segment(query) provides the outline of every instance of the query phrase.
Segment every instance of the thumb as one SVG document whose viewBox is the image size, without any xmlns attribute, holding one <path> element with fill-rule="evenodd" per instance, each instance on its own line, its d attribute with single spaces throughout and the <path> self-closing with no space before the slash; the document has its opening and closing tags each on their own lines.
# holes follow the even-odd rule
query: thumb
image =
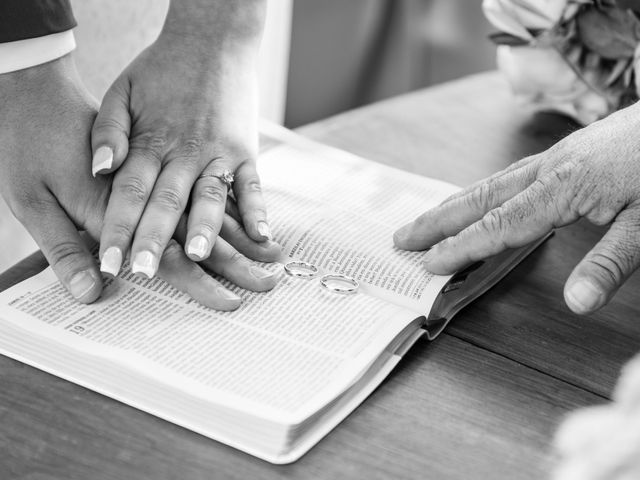
<svg viewBox="0 0 640 480">
<path fill-rule="evenodd" d="M 606 304 L 629 276 L 640 266 L 640 209 L 636 207 L 622 211 L 616 218 L 608 231 L 596 245 L 581 261 L 574 269 L 566 283 L 564 293 L 565 300 L 570 309 L 576 313 L 581 314 L 591 313 Z"/>
<path fill-rule="evenodd" d="M 129 112 L 129 96 L 127 88 L 123 85 L 127 83 L 119 79 L 107 91 L 93 125 L 91 138 L 93 157 L 92 172 L 95 177 L 97 173 L 105 174 L 117 170 L 127 156 L 129 144 L 129 138 L 131 122 Z"/>
<path fill-rule="evenodd" d="M 72 296 L 82 303 L 90 303 L 94 301 L 100 296 L 102 289 L 102 279 L 92 255 L 82 240 L 78 231 L 54 198 L 41 202 L 39 210 L 33 210 L 23 218 L 23 222 L 41 249 L 47 260 L 58 278 Z"/>
</svg>

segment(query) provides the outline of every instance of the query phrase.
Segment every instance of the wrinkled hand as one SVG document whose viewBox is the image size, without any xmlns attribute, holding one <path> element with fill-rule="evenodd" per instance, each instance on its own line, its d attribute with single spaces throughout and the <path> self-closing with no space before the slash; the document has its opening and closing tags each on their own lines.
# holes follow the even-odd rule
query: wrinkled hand
<svg viewBox="0 0 640 480">
<path fill-rule="evenodd" d="M 437 207 L 425 213 L 395 233 L 394 240 L 398 247 L 411 250 L 422 250 L 432 247 L 425 255 L 424 261 L 427 269 L 435 273 L 451 273 L 470 263 L 498 253 L 507 248 L 523 246 L 547 234 L 552 229 L 570 224 L 583 217 L 598 225 L 611 224 L 606 234 L 575 268 L 565 284 L 565 301 L 574 312 L 582 314 L 592 312 L 606 304 L 622 284 L 640 264 L 640 138 L 637 133 L 640 126 L 640 105 L 633 105 L 567 137 L 545 152 L 526 158 L 504 170 L 454 195 Z"/>
<path fill-rule="evenodd" d="M 75 298 L 84 303 L 90 303 L 98 298 L 102 289 L 102 276 L 77 230 L 85 229 L 96 239 L 100 234 L 111 183 L 111 176 L 93 178 L 89 167 L 90 149 L 90 130 L 97 111 L 96 103 L 83 88 L 70 56 L 59 60 L 18 72 L 0 75 L 0 103 L 3 113 L 0 117 L 0 190 L 8 205 L 33 236 L 61 282 Z M 249 239 L 233 216 L 226 215 L 221 232 L 227 240 L 220 239 L 204 266 L 244 288 L 259 291 L 269 290 L 277 282 L 274 275 L 252 264 L 233 247 L 257 260 L 273 261 L 281 252 L 274 242 L 256 243 Z M 164 253 L 160 267 L 160 274 L 177 288 L 184 291 L 203 304 L 216 309 L 229 310 L 239 307 L 240 299 L 222 286 L 199 266 L 187 258 L 180 246 L 173 239 Z"/>
<path fill-rule="evenodd" d="M 208 25 L 208 35 L 175 29 L 186 19 L 175 19 L 175 10 L 170 10 L 164 29 L 157 40 L 134 60 L 114 83 L 106 94 L 92 132 L 93 170 L 101 173 L 117 171 L 107 209 L 101 240 L 101 258 L 109 248 L 112 255 L 121 256 L 130 249 L 133 269 L 150 277 L 155 274 L 159 260 L 189 202 L 190 207 L 185 251 L 193 261 L 209 257 L 222 224 L 227 196 L 227 185 L 217 177 L 226 170 L 235 174 L 233 187 L 243 225 L 250 238 L 256 241 L 265 241 L 271 238 L 256 168 L 257 144 L 257 122 L 256 63 L 259 34 L 251 36 L 251 41 L 239 40 L 228 32 L 224 24 Z M 207 0 L 210 7 L 203 7 L 201 15 L 207 15 L 217 2 Z"/>
</svg>

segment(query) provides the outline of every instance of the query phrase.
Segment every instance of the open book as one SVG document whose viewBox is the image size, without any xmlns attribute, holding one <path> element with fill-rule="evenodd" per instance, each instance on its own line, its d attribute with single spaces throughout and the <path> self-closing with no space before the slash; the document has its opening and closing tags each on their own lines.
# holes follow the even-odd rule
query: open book
<svg viewBox="0 0 640 480">
<path fill-rule="evenodd" d="M 61 286 L 50 269 L 0 294 L 0 353 L 86 387 L 274 463 L 288 463 L 298 459 L 361 403 L 387 376 L 407 349 L 424 333 L 433 339 L 458 310 L 489 288 L 536 246 L 504 253 L 453 276 L 436 276 L 424 270 L 421 253 L 396 250 L 391 239 L 394 230 L 456 191 L 457 187 L 387 167 L 305 139 L 283 128 L 264 125 L 259 166 L 274 236 L 283 247 L 282 264 L 295 259 L 315 264 L 321 274 L 340 273 L 360 282 L 356 294 L 344 295 L 322 287 L 318 276 L 306 280 L 285 274 L 272 292 L 254 293 L 224 284 L 243 297 L 243 304 L 236 312 L 216 312 L 201 306 L 159 279 L 147 280 L 134 275 L 126 267 L 118 278 L 108 281 L 101 299 L 92 305 L 77 304 Z"/>
</svg>

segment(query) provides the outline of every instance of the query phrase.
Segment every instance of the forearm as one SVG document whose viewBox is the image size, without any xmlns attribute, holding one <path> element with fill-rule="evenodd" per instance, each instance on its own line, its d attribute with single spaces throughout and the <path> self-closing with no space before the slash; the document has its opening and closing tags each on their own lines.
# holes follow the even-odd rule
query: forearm
<svg viewBox="0 0 640 480">
<path fill-rule="evenodd" d="M 262 34 L 266 12 L 266 0 L 171 0 L 169 9 L 163 29 L 163 33 L 200 40 L 205 44 L 221 41 L 223 45 L 257 48 Z"/>
</svg>

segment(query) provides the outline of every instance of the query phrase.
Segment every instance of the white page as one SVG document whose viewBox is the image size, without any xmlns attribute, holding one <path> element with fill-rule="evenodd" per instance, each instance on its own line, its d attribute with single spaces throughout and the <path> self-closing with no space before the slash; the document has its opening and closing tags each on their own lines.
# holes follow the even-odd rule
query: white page
<svg viewBox="0 0 640 480">
<path fill-rule="evenodd" d="M 368 293 L 410 308 L 420 314 L 427 314 L 436 297 L 451 276 L 436 276 L 426 271 L 422 263 L 423 252 L 402 251 L 394 247 L 392 237 L 394 231 L 426 210 L 436 205 L 460 188 L 450 184 L 397 170 L 306 139 L 287 130 L 264 125 L 262 142 L 265 147 L 260 157 L 259 168 L 275 239 L 283 245 L 285 256 L 310 262 L 327 272 L 347 274 L 366 284 L 365 289 Z"/>
<path fill-rule="evenodd" d="M 275 289 L 267 293 L 248 292 L 234 288 L 243 298 L 243 305 L 236 312 L 217 312 L 201 306 L 159 279 L 145 280 L 131 274 L 128 267 L 121 277 L 109 282 L 100 300 L 90 306 L 76 303 L 59 283 L 50 269 L 0 294 L 0 317 L 34 334 L 53 336 L 70 347 L 142 370 L 155 377 L 170 376 L 171 383 L 181 376 L 204 387 L 201 391 L 215 396 L 215 402 L 254 411 L 258 406 L 271 416 L 308 414 L 354 382 L 358 375 L 415 316 L 412 312 L 364 294 L 346 296 L 333 293 L 321 288 L 318 282 L 284 276 Z"/>
</svg>

